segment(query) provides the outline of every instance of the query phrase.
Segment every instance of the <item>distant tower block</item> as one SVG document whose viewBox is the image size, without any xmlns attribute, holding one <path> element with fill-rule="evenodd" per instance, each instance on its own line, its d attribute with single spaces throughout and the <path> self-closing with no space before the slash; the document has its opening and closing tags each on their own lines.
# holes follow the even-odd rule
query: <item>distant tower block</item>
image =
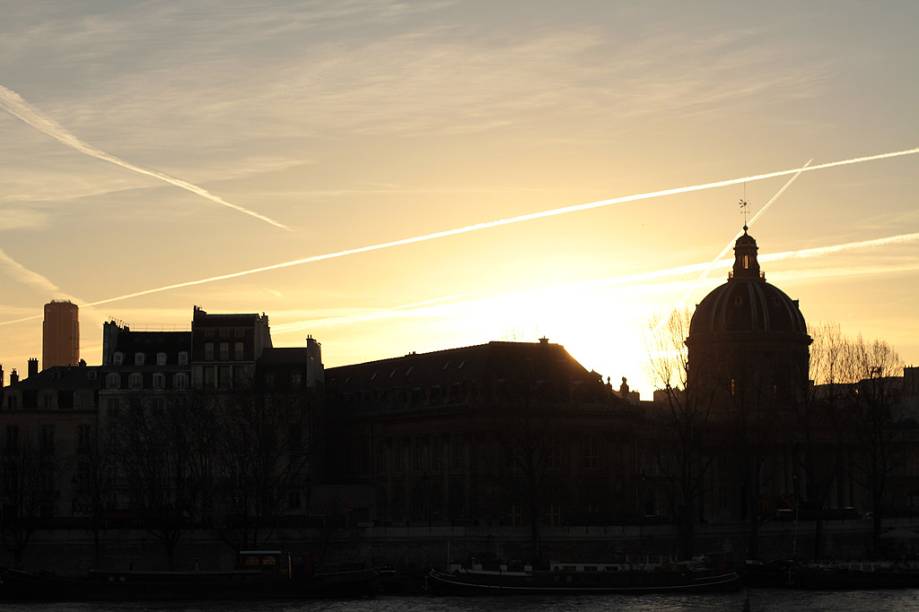
<svg viewBox="0 0 919 612">
<path fill-rule="evenodd" d="M 56 366 L 77 365 L 80 359 L 79 350 L 79 319 L 78 306 L 68 301 L 61 301 L 53 300 L 44 306 L 42 365 L 45 369 Z"/>
</svg>

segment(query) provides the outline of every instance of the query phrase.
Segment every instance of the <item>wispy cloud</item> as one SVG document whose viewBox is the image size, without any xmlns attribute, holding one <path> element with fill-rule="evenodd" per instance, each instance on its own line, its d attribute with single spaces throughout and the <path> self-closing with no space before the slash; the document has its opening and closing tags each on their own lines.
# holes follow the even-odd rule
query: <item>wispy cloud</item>
<svg viewBox="0 0 919 612">
<path fill-rule="evenodd" d="M 114 164 L 135 173 L 151 177 L 204 198 L 220 205 L 250 216 L 280 229 L 289 230 L 287 226 L 261 214 L 227 201 L 203 188 L 187 181 L 171 176 L 157 170 L 142 167 L 110 154 L 84 142 L 61 126 L 57 122 L 43 114 L 29 104 L 17 93 L 0 84 L 0 107 L 25 123 L 77 151 L 94 158 Z"/>
</svg>

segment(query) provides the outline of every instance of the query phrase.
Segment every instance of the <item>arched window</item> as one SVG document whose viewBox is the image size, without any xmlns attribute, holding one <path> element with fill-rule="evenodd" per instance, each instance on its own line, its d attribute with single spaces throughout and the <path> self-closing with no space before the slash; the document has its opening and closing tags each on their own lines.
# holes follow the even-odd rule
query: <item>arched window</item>
<svg viewBox="0 0 919 612">
<path fill-rule="evenodd" d="M 129 389 L 141 389 L 143 386 L 143 379 L 142 374 L 136 372 L 129 375 Z"/>
<path fill-rule="evenodd" d="M 106 389 L 118 389 L 120 386 L 120 375 L 114 372 L 106 375 Z"/>
<path fill-rule="evenodd" d="M 743 255 L 743 268 L 746 269 L 750 269 L 750 259 L 749 255 L 744 254 L 746 255 Z"/>
</svg>

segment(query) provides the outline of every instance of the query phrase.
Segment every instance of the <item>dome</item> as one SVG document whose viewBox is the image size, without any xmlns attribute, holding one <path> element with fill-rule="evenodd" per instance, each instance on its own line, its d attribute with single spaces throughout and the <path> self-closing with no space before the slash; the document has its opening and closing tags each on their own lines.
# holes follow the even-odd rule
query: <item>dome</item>
<svg viewBox="0 0 919 612">
<path fill-rule="evenodd" d="M 749 332 L 790 334 L 807 337 L 806 323 L 796 300 L 792 299 L 780 289 L 766 282 L 764 275 L 760 273 L 757 257 L 758 248 L 755 239 L 747 234 L 745 226 L 744 232 L 735 243 L 735 260 L 733 270 L 726 283 L 711 291 L 697 306 L 690 323 L 690 337 Z"/>
<path fill-rule="evenodd" d="M 807 335 L 806 324 L 797 302 L 778 288 L 764 280 L 731 279 L 708 294 L 697 307 L 691 321 L 690 328 L 690 336 L 736 332 L 781 332 Z"/>
</svg>

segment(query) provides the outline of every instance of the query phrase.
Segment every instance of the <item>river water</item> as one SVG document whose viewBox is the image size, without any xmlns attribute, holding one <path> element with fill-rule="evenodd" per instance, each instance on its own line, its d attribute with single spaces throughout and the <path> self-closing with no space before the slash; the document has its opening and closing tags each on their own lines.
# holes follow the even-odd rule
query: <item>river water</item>
<svg viewBox="0 0 919 612">
<path fill-rule="evenodd" d="M 44 612 L 140 612 L 158 610 L 174 612 L 245 612 L 409 612 L 484 612 L 494 610 L 510 610 L 516 612 L 575 611 L 674 612 L 711 610 L 729 612 L 740 612 L 744 607 L 745 593 L 727 595 L 657 596 L 580 596 L 547 598 L 535 597 L 482 597 L 468 598 L 412 596 L 383 596 L 373 599 L 299 601 L 176 603 L 105 603 L 0 605 L 1 611 Z M 870 612 L 919 611 L 919 590 L 835 592 L 811 592 L 776 590 L 752 590 L 750 594 L 751 610 L 757 612 L 839 611 Z"/>
</svg>

